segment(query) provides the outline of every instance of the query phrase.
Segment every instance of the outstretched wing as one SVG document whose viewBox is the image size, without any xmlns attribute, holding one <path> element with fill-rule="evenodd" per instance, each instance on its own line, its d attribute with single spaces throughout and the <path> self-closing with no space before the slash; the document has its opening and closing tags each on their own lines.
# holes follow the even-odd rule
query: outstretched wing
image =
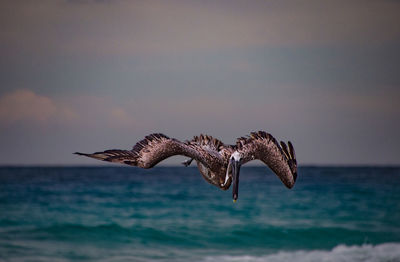
<svg viewBox="0 0 400 262">
<path fill-rule="evenodd" d="M 209 168 L 221 160 L 218 155 L 212 154 L 193 144 L 183 143 L 176 139 L 174 139 L 162 134 L 152 134 L 145 137 L 135 145 L 132 150 L 122 150 L 116 149 L 93 153 L 94 154 L 88 154 L 76 152 L 75 154 L 81 155 L 105 161 L 122 163 L 143 168 L 150 168 L 154 166 L 158 163 L 167 158 L 176 155 L 182 155 L 193 158 Z"/>
<path fill-rule="evenodd" d="M 249 137 L 242 137 L 237 139 L 237 145 L 236 143 L 237 150 L 242 156 L 242 164 L 246 163 L 252 160 L 258 159 L 265 163 L 280 179 L 288 188 L 292 188 L 297 178 L 297 163 L 294 149 L 290 141 L 288 143 L 288 148 L 284 142 L 281 142 L 281 147 L 273 136 L 263 131 L 252 132 Z"/>
</svg>

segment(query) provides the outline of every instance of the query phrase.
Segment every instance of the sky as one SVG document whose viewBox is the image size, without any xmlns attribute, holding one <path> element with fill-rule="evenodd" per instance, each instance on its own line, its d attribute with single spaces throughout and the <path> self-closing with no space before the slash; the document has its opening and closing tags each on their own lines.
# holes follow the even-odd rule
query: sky
<svg viewBox="0 0 400 262">
<path fill-rule="evenodd" d="M 216 0 L 192 1 L 159 0 L 128 1 L 58 0 L 26 1 L 2 0 L 0 11 L 0 165 L 96 165 L 102 162 L 77 156 L 72 152 L 92 152 L 115 148 L 129 149 L 147 134 L 159 132 L 184 141 L 203 132 L 216 137 L 228 144 L 233 144 L 237 138 L 258 130 L 264 130 L 272 134 L 277 140 L 292 141 L 300 165 L 400 165 L 400 1 L 388 0 L 287 1 L 283 0 L 269 1 Z M 184 157 L 175 157 L 163 164 L 178 164 Z"/>
</svg>

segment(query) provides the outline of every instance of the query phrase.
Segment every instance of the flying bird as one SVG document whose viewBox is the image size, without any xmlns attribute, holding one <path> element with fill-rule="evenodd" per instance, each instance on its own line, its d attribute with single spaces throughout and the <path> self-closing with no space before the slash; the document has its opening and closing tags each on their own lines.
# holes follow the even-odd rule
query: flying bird
<svg viewBox="0 0 400 262">
<path fill-rule="evenodd" d="M 232 198 L 235 203 L 238 198 L 238 194 L 240 167 L 247 162 L 258 159 L 267 165 L 279 178 L 287 188 L 292 188 L 297 178 L 297 162 L 294 149 L 290 140 L 287 145 L 283 142 L 278 143 L 276 139 L 271 135 L 263 131 L 253 132 L 248 136 L 238 138 L 235 145 L 226 145 L 219 140 L 208 135 L 195 136 L 192 140 L 182 142 L 178 140 L 159 133 L 150 134 L 136 144 L 132 150 L 125 150 L 115 149 L 89 154 L 76 152 L 75 154 L 89 157 L 105 161 L 121 163 L 146 169 L 151 168 L 163 160 L 175 155 L 182 155 L 190 158 L 182 163 L 188 167 L 194 159 L 197 163 L 198 169 L 205 180 L 223 190 L 227 190 L 233 182 Z"/>
</svg>

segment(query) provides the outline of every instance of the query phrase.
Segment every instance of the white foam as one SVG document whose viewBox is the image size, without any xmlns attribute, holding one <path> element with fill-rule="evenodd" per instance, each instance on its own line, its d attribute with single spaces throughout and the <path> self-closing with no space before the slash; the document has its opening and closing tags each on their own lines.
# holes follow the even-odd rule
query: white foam
<svg viewBox="0 0 400 262">
<path fill-rule="evenodd" d="M 352 246 L 340 245 L 328 251 L 323 250 L 301 251 L 286 251 L 263 256 L 249 256 L 251 255 L 233 256 L 228 255 L 220 256 L 209 256 L 204 259 L 205 262 L 280 262 L 285 261 L 308 262 L 352 262 L 356 261 L 371 262 L 395 262 L 400 261 L 400 243 L 386 243 L 378 245 L 373 245 L 365 244 L 361 246 Z"/>
</svg>

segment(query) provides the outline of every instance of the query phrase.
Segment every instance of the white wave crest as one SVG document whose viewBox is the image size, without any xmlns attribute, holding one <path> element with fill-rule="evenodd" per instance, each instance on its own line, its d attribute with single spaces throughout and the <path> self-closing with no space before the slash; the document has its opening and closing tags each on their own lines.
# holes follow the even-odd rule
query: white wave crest
<svg viewBox="0 0 400 262">
<path fill-rule="evenodd" d="M 300 251 L 285 251 L 263 256 L 249 256 L 251 255 L 233 256 L 226 255 L 222 256 L 209 256 L 204 259 L 205 262 L 280 262 L 285 261 L 308 262 L 352 262 L 356 261 L 371 262 L 400 262 L 400 243 L 385 243 L 378 245 L 373 245 L 365 244 L 361 246 L 353 246 L 339 245 L 329 251 L 322 250 Z"/>
</svg>

